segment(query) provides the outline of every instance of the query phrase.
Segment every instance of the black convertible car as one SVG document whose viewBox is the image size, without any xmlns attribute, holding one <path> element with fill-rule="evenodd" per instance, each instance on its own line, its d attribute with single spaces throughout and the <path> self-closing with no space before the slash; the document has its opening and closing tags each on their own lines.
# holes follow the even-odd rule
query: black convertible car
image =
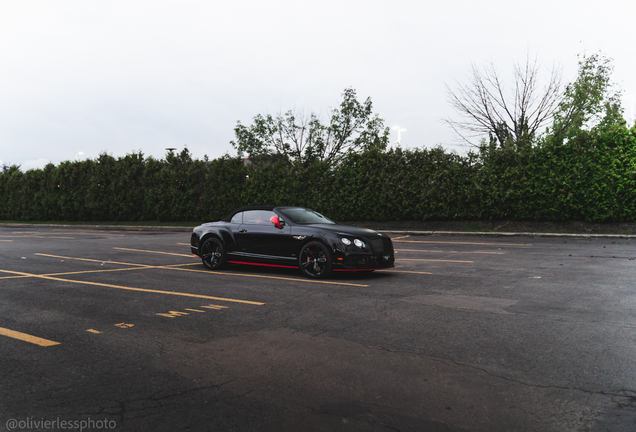
<svg viewBox="0 0 636 432">
<path fill-rule="evenodd" d="M 236 209 L 221 221 L 204 224 L 195 228 L 191 238 L 191 252 L 202 259 L 204 265 L 209 269 L 215 270 L 223 268 L 227 263 L 292 268 L 298 268 L 307 276 L 313 278 L 324 278 L 329 276 L 332 271 L 370 271 L 394 267 L 394 253 L 392 241 L 388 236 L 368 229 L 338 225 L 315 211 L 306 208 L 285 206 L 256 206 Z"/>
</svg>

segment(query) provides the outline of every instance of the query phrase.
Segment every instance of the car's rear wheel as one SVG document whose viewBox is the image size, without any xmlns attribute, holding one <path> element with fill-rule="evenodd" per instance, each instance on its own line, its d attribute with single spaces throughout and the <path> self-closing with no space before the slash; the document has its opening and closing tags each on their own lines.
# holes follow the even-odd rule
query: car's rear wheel
<svg viewBox="0 0 636 432">
<path fill-rule="evenodd" d="M 332 269 L 332 257 L 328 247 L 322 243 L 317 241 L 306 243 L 301 250 L 299 257 L 299 267 L 304 275 L 311 278 L 325 278 L 331 275 Z"/>
<path fill-rule="evenodd" d="M 201 248 L 201 255 L 202 261 L 206 268 L 213 270 L 218 270 L 224 268 L 226 261 L 226 256 L 224 246 L 222 242 L 218 239 L 213 237 L 204 242 Z"/>
</svg>

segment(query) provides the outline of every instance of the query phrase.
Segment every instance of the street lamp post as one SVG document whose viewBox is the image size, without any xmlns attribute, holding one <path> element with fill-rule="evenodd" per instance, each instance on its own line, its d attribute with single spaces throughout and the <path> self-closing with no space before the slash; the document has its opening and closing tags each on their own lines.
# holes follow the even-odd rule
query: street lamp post
<svg viewBox="0 0 636 432">
<path fill-rule="evenodd" d="M 401 129 L 399 125 L 395 125 L 397 126 L 393 126 L 392 129 L 397 130 L 398 136 L 398 138 L 396 142 L 394 143 L 397 144 L 399 146 L 401 143 L 401 132 L 403 132 L 407 130 L 403 128 L 402 127 Z"/>
</svg>

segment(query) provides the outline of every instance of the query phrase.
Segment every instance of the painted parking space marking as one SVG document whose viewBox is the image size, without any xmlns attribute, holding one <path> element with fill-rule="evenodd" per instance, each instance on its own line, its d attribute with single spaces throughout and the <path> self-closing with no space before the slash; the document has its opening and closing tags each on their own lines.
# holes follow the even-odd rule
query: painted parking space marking
<svg viewBox="0 0 636 432">
<path fill-rule="evenodd" d="M 129 328 L 134 327 L 134 324 L 122 322 L 123 323 L 119 323 L 113 325 L 120 328 Z"/>
<path fill-rule="evenodd" d="M 474 263 L 474 261 L 455 260 L 451 260 L 431 259 L 426 259 L 406 258 L 401 258 L 398 260 L 403 261 L 415 261 L 436 262 L 443 262 L 464 263 Z"/>
<path fill-rule="evenodd" d="M 95 334 L 100 334 L 103 332 L 96 330 L 92 329 L 88 329 L 85 331 Z"/>
<path fill-rule="evenodd" d="M 130 287 L 95 282 L 85 281 L 80 281 L 40 275 L 4 270 L 0 270 L 0 272 L 22 275 L 49 280 L 79 284 L 112 288 L 133 291 L 169 295 L 208 299 L 213 300 L 259 305 L 263 305 L 266 303 L 235 299 L 226 298 L 211 296 L 180 292 L 158 290 Z"/>
<path fill-rule="evenodd" d="M 143 264 L 129 263 L 113 261 L 98 260 L 85 258 L 74 257 L 62 256 L 52 255 L 50 254 L 34 253 L 34 255 L 48 257 L 64 259 L 83 261 L 91 262 L 104 263 L 123 265 L 135 266 L 148 267 L 153 267 L 148 265 Z"/>
<path fill-rule="evenodd" d="M 404 236 L 392 238 L 390 239 L 393 241 L 400 239 L 407 238 L 411 236 L 407 235 L 405 236 Z"/>
<path fill-rule="evenodd" d="M 518 244 L 498 243 L 476 242 L 458 242 L 436 241 L 430 241 L 408 240 L 398 240 L 395 242 L 412 243 L 435 244 L 450 244 L 473 245 L 498 246 L 514 246 L 531 247 L 533 244 Z"/>
<path fill-rule="evenodd" d="M 0 277 L 0 280 L 7 279 L 14 279 L 27 278 L 31 276 L 2 276 L 4 277 Z"/>
<path fill-rule="evenodd" d="M 74 237 L 49 236 L 37 235 L 33 234 L 35 235 L 0 235 L 0 237 L 7 238 L 30 238 L 49 239 L 74 239 Z"/>
<path fill-rule="evenodd" d="M 261 275 L 242 273 L 233 273 L 216 271 L 202 270 L 191 269 L 181 268 L 174 268 L 177 270 L 193 272 L 198 272 L 215 275 L 241 276 L 245 277 L 264 278 L 268 279 L 285 280 L 299 282 L 340 285 L 362 287 L 367 287 L 370 285 L 363 284 L 347 283 L 343 282 L 329 281 L 306 279 L 290 278 L 274 276 Z"/>
<path fill-rule="evenodd" d="M 57 345 L 61 343 L 41 338 L 24 333 L 0 327 L 0 335 L 6 336 L 12 338 L 20 340 L 34 344 L 45 347 Z"/>
<path fill-rule="evenodd" d="M 403 273 L 422 274 L 431 275 L 434 273 L 429 272 L 409 271 L 402 270 L 384 269 L 379 269 L 375 271 L 378 271 L 392 273 Z"/>
<path fill-rule="evenodd" d="M 302 279 L 250 274 L 221 272 L 215 271 L 186 269 L 181 267 L 201 264 L 199 263 L 192 263 L 171 265 L 159 266 L 152 266 L 136 264 L 128 264 L 136 267 L 117 269 L 89 270 L 83 271 L 55 273 L 40 275 L 16 272 L 9 273 L 17 273 L 17 275 L 0 277 L 0 280 L 7 279 L 15 279 L 37 277 L 46 279 L 47 278 L 54 279 L 55 276 L 96 273 L 151 269 L 157 269 L 180 270 L 204 273 L 212 275 L 219 275 L 251 277 L 311 283 L 329 284 L 360 287 L 367 287 L 370 285 L 364 284 L 360 284 L 341 282 L 312 280 L 310 279 Z M 94 283 L 62 279 L 59 280 L 77 283 L 93 284 Z M 10 271 L 0 270 L 0 272 L 8 272 Z"/>
<path fill-rule="evenodd" d="M 132 270 L 141 269 L 169 269 L 205 273 L 211 275 L 218 275 L 237 276 L 283 280 L 299 282 L 350 286 L 361 287 L 367 287 L 370 285 L 342 282 L 307 279 L 291 278 L 275 276 L 262 275 L 242 273 L 225 272 L 204 270 L 188 269 L 182 267 L 201 264 L 198 262 L 183 264 L 177 264 L 154 266 L 142 264 L 113 261 L 96 260 L 85 258 L 78 258 L 36 253 L 35 255 L 55 258 L 93 262 L 135 266 Z M 99 272 L 105 270 L 94 270 L 90 271 L 85 271 L 86 273 L 93 272 Z M 111 271 L 123 271 L 132 269 L 115 269 Z M 50 275 L 38 275 L 41 277 L 58 275 L 52 274 Z M 34 277 L 32 276 L 11 276 L 14 277 Z M 177 255 L 190 257 L 190 255 L 174 254 Z M 158 252 L 156 251 L 142 251 L 145 252 Z M 130 251 L 135 249 L 126 249 Z M 25 272 L 24 275 L 30 275 Z"/>
<path fill-rule="evenodd" d="M 181 256 L 191 258 L 192 258 L 192 254 L 187 254 L 175 253 L 158 251 L 150 250 L 144 250 L 125 248 L 115 247 L 112 249 L 120 250 L 151 253 L 160 254 L 179 256 Z"/>
<path fill-rule="evenodd" d="M 184 315 L 189 315 L 189 313 L 177 311 L 169 311 L 166 313 L 158 313 L 155 315 L 162 316 L 172 318 L 178 317 Z"/>
<path fill-rule="evenodd" d="M 170 310 L 171 311 L 160 313 L 156 313 L 157 316 L 161 316 L 171 318 L 190 315 L 189 312 L 178 311 L 174 311 Z M 218 305 L 211 304 L 207 305 L 199 306 L 202 308 L 217 310 L 227 309 L 229 307 Z M 184 308 L 185 311 L 195 312 L 200 313 L 205 313 L 206 311 L 198 309 L 188 308 Z"/>
<path fill-rule="evenodd" d="M 126 235 L 124 234 L 117 234 L 107 233 L 103 231 L 79 232 L 81 231 L 74 231 L 70 232 L 57 232 L 57 234 L 79 235 L 95 235 L 106 236 L 123 237 Z"/>
<path fill-rule="evenodd" d="M 462 254 L 505 254 L 505 252 L 500 252 L 478 251 L 453 251 L 433 250 L 429 250 L 409 249 L 395 249 L 396 251 L 413 252 L 441 253 Z"/>
</svg>

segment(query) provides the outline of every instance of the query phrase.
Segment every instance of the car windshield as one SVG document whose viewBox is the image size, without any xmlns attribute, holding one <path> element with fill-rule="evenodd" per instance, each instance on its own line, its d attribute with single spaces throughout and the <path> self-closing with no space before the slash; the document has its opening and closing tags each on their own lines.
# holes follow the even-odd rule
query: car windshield
<svg viewBox="0 0 636 432">
<path fill-rule="evenodd" d="M 309 209 L 299 208 L 287 208 L 285 209 L 281 209 L 281 213 L 282 213 L 289 219 L 293 222 L 299 224 L 333 224 L 335 223 L 324 216 L 314 211 Z"/>
</svg>

